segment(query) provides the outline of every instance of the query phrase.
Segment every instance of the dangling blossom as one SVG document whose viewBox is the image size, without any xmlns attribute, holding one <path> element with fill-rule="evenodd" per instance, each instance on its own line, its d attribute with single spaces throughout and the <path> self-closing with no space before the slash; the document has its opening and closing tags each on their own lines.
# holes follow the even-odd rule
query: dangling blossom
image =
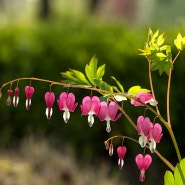
<svg viewBox="0 0 185 185">
<path fill-rule="evenodd" d="M 17 108 L 17 106 L 19 102 L 19 88 L 17 86 L 14 90 L 13 104 L 15 108 L 16 106 Z"/>
<path fill-rule="evenodd" d="M 137 127 L 138 135 L 140 135 L 139 140 L 139 144 L 142 146 L 140 147 L 145 147 L 148 140 L 148 136 L 151 128 L 153 124 L 151 123 L 149 118 L 147 117 L 139 116 L 137 120 Z"/>
<path fill-rule="evenodd" d="M 75 103 L 75 97 L 73 93 L 69 93 L 69 94 L 65 92 L 61 93 L 58 100 L 57 99 L 58 106 L 61 111 L 64 111 L 63 116 L 64 122 L 67 123 L 70 117 L 70 112 L 73 112 L 76 108 L 78 104 L 79 103 Z"/>
<path fill-rule="evenodd" d="M 124 162 L 124 157 L 127 151 L 127 148 L 124 146 L 118 146 L 117 150 L 118 158 L 119 158 L 118 161 L 118 166 L 120 170 L 123 168 Z"/>
<path fill-rule="evenodd" d="M 144 106 L 144 105 L 137 101 L 138 100 L 140 101 L 144 103 L 145 104 L 149 103 L 150 105 L 155 106 L 157 103 L 156 99 L 155 101 L 154 99 L 152 95 L 152 94 L 144 92 L 140 92 L 136 94 L 135 98 L 138 99 L 136 100 L 133 100 L 132 98 L 131 103 L 132 104 L 135 106 Z"/>
<path fill-rule="evenodd" d="M 109 146 L 109 156 L 112 156 L 114 151 L 114 147 L 112 143 L 112 141 Z"/>
<path fill-rule="evenodd" d="M 26 102 L 26 109 L 29 110 L 31 105 L 31 99 L 34 93 L 34 87 L 30 86 L 26 86 L 25 88 Z"/>
<path fill-rule="evenodd" d="M 52 115 L 53 111 L 53 108 L 52 107 L 54 103 L 55 99 L 55 94 L 52 92 L 46 92 L 45 95 L 44 99 L 45 97 L 46 107 L 47 105 L 46 111 L 46 115 L 47 119 L 50 119 Z"/>
<path fill-rule="evenodd" d="M 140 174 L 139 178 L 142 183 L 145 179 L 145 171 L 148 169 L 152 162 L 152 157 L 148 154 L 147 153 L 144 157 L 142 154 L 138 154 L 135 159 L 136 164 L 140 171 Z"/>
<path fill-rule="evenodd" d="M 8 91 L 7 89 L 8 97 L 6 101 L 6 103 L 9 107 L 11 104 L 11 96 L 13 92 L 13 90 L 9 89 Z"/>
<path fill-rule="evenodd" d="M 92 115 L 98 115 L 100 101 L 99 98 L 100 97 L 94 96 L 92 98 L 89 96 L 87 96 L 83 98 L 81 107 L 82 115 L 88 115 L 88 123 L 91 128 L 94 122 L 94 116 Z"/>
<path fill-rule="evenodd" d="M 160 124 L 159 123 L 155 123 L 157 124 L 152 125 L 152 128 L 150 128 L 149 137 L 149 144 L 150 142 L 149 147 L 151 152 L 153 153 L 155 151 L 156 147 L 156 143 L 159 143 L 161 139 L 163 134 L 162 133 L 162 128 Z"/>
<path fill-rule="evenodd" d="M 107 121 L 107 125 L 106 130 L 109 134 L 110 130 L 111 132 L 110 121 L 116 121 L 121 117 L 121 113 L 116 116 L 118 109 L 118 105 L 114 102 L 110 102 L 109 104 L 106 102 L 101 102 L 100 105 L 99 114 L 98 112 L 98 117 L 100 120 L 101 121 L 105 121 L 103 120 Z"/>
</svg>

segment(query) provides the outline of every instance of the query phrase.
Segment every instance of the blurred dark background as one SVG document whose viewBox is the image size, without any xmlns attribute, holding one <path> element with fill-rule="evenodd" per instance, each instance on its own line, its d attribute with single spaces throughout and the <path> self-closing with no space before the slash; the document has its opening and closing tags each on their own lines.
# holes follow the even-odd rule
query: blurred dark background
<svg viewBox="0 0 185 185">
<path fill-rule="evenodd" d="M 161 32 L 165 32 L 167 43 L 172 44 L 178 32 L 185 36 L 185 14 L 183 8 L 185 4 L 184 0 L 164 0 L 160 1 L 144 0 L 75 0 L 23 0 L 0 0 L 0 83 L 2 84 L 13 79 L 23 77 L 36 77 L 58 81 L 62 80 L 60 73 L 72 68 L 82 71 L 93 55 L 98 57 L 99 65 L 106 64 L 106 72 L 104 80 L 113 83 L 109 76 L 115 76 L 123 85 L 126 91 L 133 85 L 140 85 L 145 88 L 149 88 L 147 65 L 145 58 L 139 55 L 138 48 L 143 48 L 149 26 L 154 30 L 159 28 Z M 25 105 L 24 87 L 29 84 L 29 81 L 19 81 L 20 101 L 17 108 L 6 105 L 7 92 L 8 86 L 3 89 L 0 104 L 0 145 L 2 151 L 8 151 L 7 155 L 13 154 L 26 156 L 31 152 L 30 148 L 23 149 L 31 136 L 34 142 L 30 145 L 31 149 L 37 142 L 37 138 L 42 138 L 54 148 L 50 148 L 48 158 L 52 158 L 52 152 L 56 150 L 63 155 L 65 148 L 71 148 L 74 154 L 75 162 L 83 167 L 84 163 L 98 170 L 101 163 L 107 163 L 109 169 L 106 177 L 110 182 L 116 175 L 119 184 L 141 184 L 138 179 L 139 173 L 134 161 L 136 154 L 143 151 L 136 144 L 125 140 L 125 144 L 128 148 L 128 152 L 125 158 L 125 165 L 123 171 L 117 171 L 117 156 L 115 151 L 114 157 L 109 157 L 104 147 L 104 142 L 109 136 L 118 134 L 128 135 L 136 139 L 138 138 L 136 131 L 130 126 L 127 120 L 123 117 L 117 122 L 112 124 L 112 133 L 108 135 L 105 130 L 105 123 L 100 123 L 97 118 L 92 128 L 88 128 L 87 117 L 81 115 L 79 105 L 75 112 L 71 114 L 70 121 L 66 125 L 55 102 L 52 119 L 48 121 L 45 115 L 44 93 L 49 90 L 49 84 L 33 81 L 32 84 L 35 88 L 35 93 L 32 99 L 31 109 L 27 112 Z M 184 61 L 185 53 L 182 52 L 174 68 L 171 90 L 171 117 L 175 134 L 183 156 L 185 155 L 184 148 L 185 144 L 184 135 L 185 126 L 184 105 L 185 101 L 184 92 L 185 84 L 183 83 L 185 66 Z M 161 114 L 166 118 L 165 102 L 167 78 L 166 74 L 159 76 L 158 72 L 153 72 L 154 84 Z M 147 173 L 147 179 L 143 184 L 163 184 L 163 178 L 166 168 L 157 156 L 152 155 L 154 161 Z M 164 136 L 161 143 L 157 145 L 157 149 L 175 164 L 177 160 L 170 138 L 164 127 Z M 135 108 L 127 101 L 124 108 L 134 120 L 144 112 L 144 108 Z M 74 93 L 80 106 L 83 97 L 91 93 L 87 91 L 69 88 L 69 91 Z M 69 184 L 68 179 L 69 173 L 65 174 L 56 177 L 62 180 L 52 184 Z M 67 91 L 64 87 L 52 86 L 57 98 L 62 91 Z M 171 48 L 175 57 L 176 48 Z M 114 146 L 121 144 L 118 139 Z M 32 164 L 35 157 L 30 155 L 28 159 L 33 158 Z M 44 147 L 36 148 L 41 152 Z M 95 183 L 102 184 L 107 183 L 102 181 Z M 93 178 L 89 183 L 94 184 Z M 3 168 L 0 160 L 0 168 Z M 95 174 L 101 173 L 95 170 Z M 153 120 L 154 115 L 150 114 Z M 17 85 L 13 84 L 13 88 Z"/>
</svg>

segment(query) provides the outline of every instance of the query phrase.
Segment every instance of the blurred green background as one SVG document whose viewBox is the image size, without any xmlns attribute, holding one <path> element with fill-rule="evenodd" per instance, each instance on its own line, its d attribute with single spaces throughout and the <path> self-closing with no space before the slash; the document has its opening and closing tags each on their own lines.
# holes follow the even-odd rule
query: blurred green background
<svg viewBox="0 0 185 185">
<path fill-rule="evenodd" d="M 185 1 L 181 0 L 123 0 L 88 0 L 61 0 L 13 0 L 0 0 L 0 83 L 2 84 L 13 79 L 21 77 L 35 77 L 59 81 L 63 80 L 59 74 L 71 68 L 84 71 L 85 64 L 89 62 L 92 56 L 96 55 L 99 60 L 99 65 L 106 64 L 106 72 L 104 80 L 113 83 L 109 76 L 115 76 L 123 85 L 125 90 L 134 85 L 140 85 L 145 88 L 149 88 L 147 65 L 145 58 L 139 55 L 138 48 L 143 48 L 149 26 L 155 30 L 159 28 L 161 32 L 165 32 L 167 43 L 172 44 L 178 32 L 185 33 L 185 14 L 183 9 Z M 135 155 L 143 151 L 136 144 L 125 140 L 125 144 L 128 148 L 128 152 L 125 158 L 125 165 L 123 171 L 117 171 L 117 156 L 115 151 L 114 157 L 109 157 L 104 147 L 104 142 L 109 136 L 105 130 L 105 123 L 101 123 L 96 119 L 92 128 L 88 128 L 87 117 L 81 115 L 79 106 L 75 112 L 71 114 L 70 121 L 66 125 L 55 102 L 53 117 L 48 121 L 45 115 L 44 93 L 49 90 L 49 84 L 33 81 L 32 84 L 35 88 L 35 93 L 32 99 L 31 109 L 27 112 L 25 105 L 24 87 L 30 83 L 22 80 L 19 84 L 20 92 L 20 101 L 17 108 L 7 106 L 5 102 L 7 97 L 6 91 L 9 87 L 3 88 L 3 95 L 0 102 L 0 144 L 2 152 L 8 156 L 13 153 L 19 158 L 31 163 L 31 169 L 41 174 L 37 163 L 45 169 L 50 167 L 53 163 L 47 163 L 52 156 L 56 157 L 56 148 L 61 157 L 57 157 L 58 161 L 69 147 L 74 155 L 69 157 L 76 159 L 69 165 L 79 165 L 77 172 L 85 164 L 89 165 L 87 171 L 93 167 L 95 177 L 88 181 L 89 184 L 108 184 L 107 178 L 112 185 L 116 176 L 116 184 L 141 184 L 138 179 L 139 173 L 134 161 Z M 185 67 L 184 62 L 185 54 L 183 51 L 174 68 L 171 91 L 171 112 L 173 127 L 183 155 L 185 155 L 184 148 L 185 144 L 184 137 L 185 123 L 184 106 L 185 101 L 184 92 L 185 85 L 183 81 L 185 77 L 184 73 Z M 163 184 L 163 176 L 166 168 L 157 157 L 153 155 L 153 164 L 147 172 L 147 179 L 143 184 Z M 162 115 L 166 118 L 165 103 L 167 75 L 159 76 L 158 72 L 154 72 L 154 84 Z M 118 122 L 112 124 L 112 131 L 110 135 L 122 134 L 138 138 L 137 134 L 123 116 Z M 164 128 L 164 136 L 157 149 L 175 164 L 177 160 L 169 137 Z M 134 120 L 144 112 L 144 108 L 135 108 L 127 101 L 124 108 Z M 51 184 L 79 184 L 70 181 L 67 172 L 51 178 L 58 178 Z M 70 88 L 70 92 L 74 92 L 80 106 L 83 96 L 90 95 L 89 91 Z M 104 163 L 108 165 L 105 177 L 98 175 L 99 166 Z M 53 86 L 52 89 L 55 93 L 57 98 L 62 91 L 66 91 L 64 87 Z M 0 161 L 0 168 L 6 166 L 7 174 L 12 173 L 11 168 Z M 71 173 L 74 179 L 78 177 L 84 179 L 77 173 Z M 46 141 L 51 148 L 42 147 Z M 0 177 L 1 184 L 8 184 Z M 37 180 L 38 184 L 48 183 Z M 86 180 L 80 184 L 88 184 Z M 34 157 L 38 152 L 40 157 Z M 175 56 L 176 49 L 172 48 Z M 95 182 L 98 178 L 103 180 Z M 44 153 L 45 158 L 41 160 Z M 122 144 L 118 142 L 114 145 Z M 35 149 L 34 145 L 39 146 Z M 13 88 L 17 85 L 13 84 Z M 151 115 L 151 119 L 155 116 Z"/>
</svg>

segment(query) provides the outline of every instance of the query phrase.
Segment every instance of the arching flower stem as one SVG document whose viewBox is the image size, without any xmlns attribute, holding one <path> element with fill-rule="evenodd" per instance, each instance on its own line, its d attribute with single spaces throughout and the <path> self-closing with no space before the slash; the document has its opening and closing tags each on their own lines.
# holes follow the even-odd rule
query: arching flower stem
<svg viewBox="0 0 185 185">
<path fill-rule="evenodd" d="M 107 145 L 111 140 L 111 143 L 113 139 L 120 138 L 123 140 L 123 139 L 127 139 L 132 141 L 136 143 L 138 143 L 138 140 L 136 140 L 128 136 L 118 135 L 114 135 L 116 136 L 113 136 L 109 138 L 105 141 L 104 142 L 105 146 L 107 146 Z M 168 166 L 170 170 L 174 172 L 175 168 L 169 161 L 156 150 L 153 152 Z M 145 147 L 149 149 L 149 146 L 148 145 Z"/>
<path fill-rule="evenodd" d="M 3 84 L 0 89 L 2 90 L 5 86 L 10 85 L 18 81 L 25 80 L 38 81 L 43 82 L 50 83 L 53 85 L 57 85 L 65 87 L 71 87 L 76 88 L 89 90 L 98 92 L 103 95 L 105 94 L 114 95 L 119 95 L 124 96 L 129 99 L 134 99 L 135 97 L 131 95 L 121 93 L 117 93 L 104 90 L 103 90 L 93 87 L 81 85 L 67 84 L 61 82 L 57 82 L 55 81 L 38 78 L 33 77 L 29 77 L 27 78 L 19 78 L 15 79 Z M 177 156 L 179 161 L 181 160 L 181 157 L 180 150 L 179 150 L 177 142 L 172 129 L 169 127 L 168 122 L 166 122 L 162 116 L 155 110 L 150 106 L 138 100 L 137 101 L 142 104 L 157 116 L 159 119 L 164 125 L 167 129 L 170 135 L 176 151 Z M 119 104 L 119 109 L 124 115 L 133 127 L 134 128 L 136 129 L 136 125 L 135 124 L 132 120 L 120 105 Z M 113 98 L 112 101 L 115 101 Z"/>
</svg>

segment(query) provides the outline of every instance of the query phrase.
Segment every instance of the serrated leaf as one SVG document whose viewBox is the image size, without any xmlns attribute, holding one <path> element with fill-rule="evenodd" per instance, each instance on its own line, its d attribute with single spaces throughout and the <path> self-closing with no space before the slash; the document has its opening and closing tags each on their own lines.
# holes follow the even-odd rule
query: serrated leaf
<svg viewBox="0 0 185 185">
<path fill-rule="evenodd" d="M 116 78 L 112 76 L 111 78 L 115 81 L 119 89 L 118 93 L 119 92 L 124 93 L 124 89 L 122 85 Z"/>
<path fill-rule="evenodd" d="M 150 92 L 150 90 L 143 88 L 140 87 L 142 86 L 135 86 L 131 87 L 128 91 L 128 94 L 134 95 L 134 97 L 137 93 L 142 92 L 146 92 L 146 93 Z"/>
<path fill-rule="evenodd" d="M 156 60 L 154 63 L 153 61 L 151 65 L 151 69 L 152 71 L 156 70 L 159 70 L 159 74 L 162 75 L 163 71 L 164 72 L 168 75 L 170 71 L 170 69 L 171 69 L 173 68 L 173 64 L 171 60 L 167 58 L 166 58 L 162 60 Z"/>
<path fill-rule="evenodd" d="M 97 78 L 97 68 L 98 60 L 95 56 L 93 57 L 92 57 L 89 63 L 90 64 L 86 64 L 85 69 L 85 73 L 89 81 L 94 85 L 95 85 L 94 80 L 94 78 Z"/>
<path fill-rule="evenodd" d="M 105 71 L 105 64 L 104 64 L 100 66 L 99 65 L 96 76 L 98 80 L 99 79 L 102 79 L 103 75 L 104 77 Z"/>
<path fill-rule="evenodd" d="M 174 178 L 172 172 L 168 171 L 166 171 L 164 177 L 164 185 L 174 185 Z"/>
<path fill-rule="evenodd" d="M 101 89 L 102 90 L 113 92 L 113 90 L 112 86 L 111 86 L 107 83 L 99 79 L 94 79 L 94 81 L 97 87 Z"/>
</svg>

